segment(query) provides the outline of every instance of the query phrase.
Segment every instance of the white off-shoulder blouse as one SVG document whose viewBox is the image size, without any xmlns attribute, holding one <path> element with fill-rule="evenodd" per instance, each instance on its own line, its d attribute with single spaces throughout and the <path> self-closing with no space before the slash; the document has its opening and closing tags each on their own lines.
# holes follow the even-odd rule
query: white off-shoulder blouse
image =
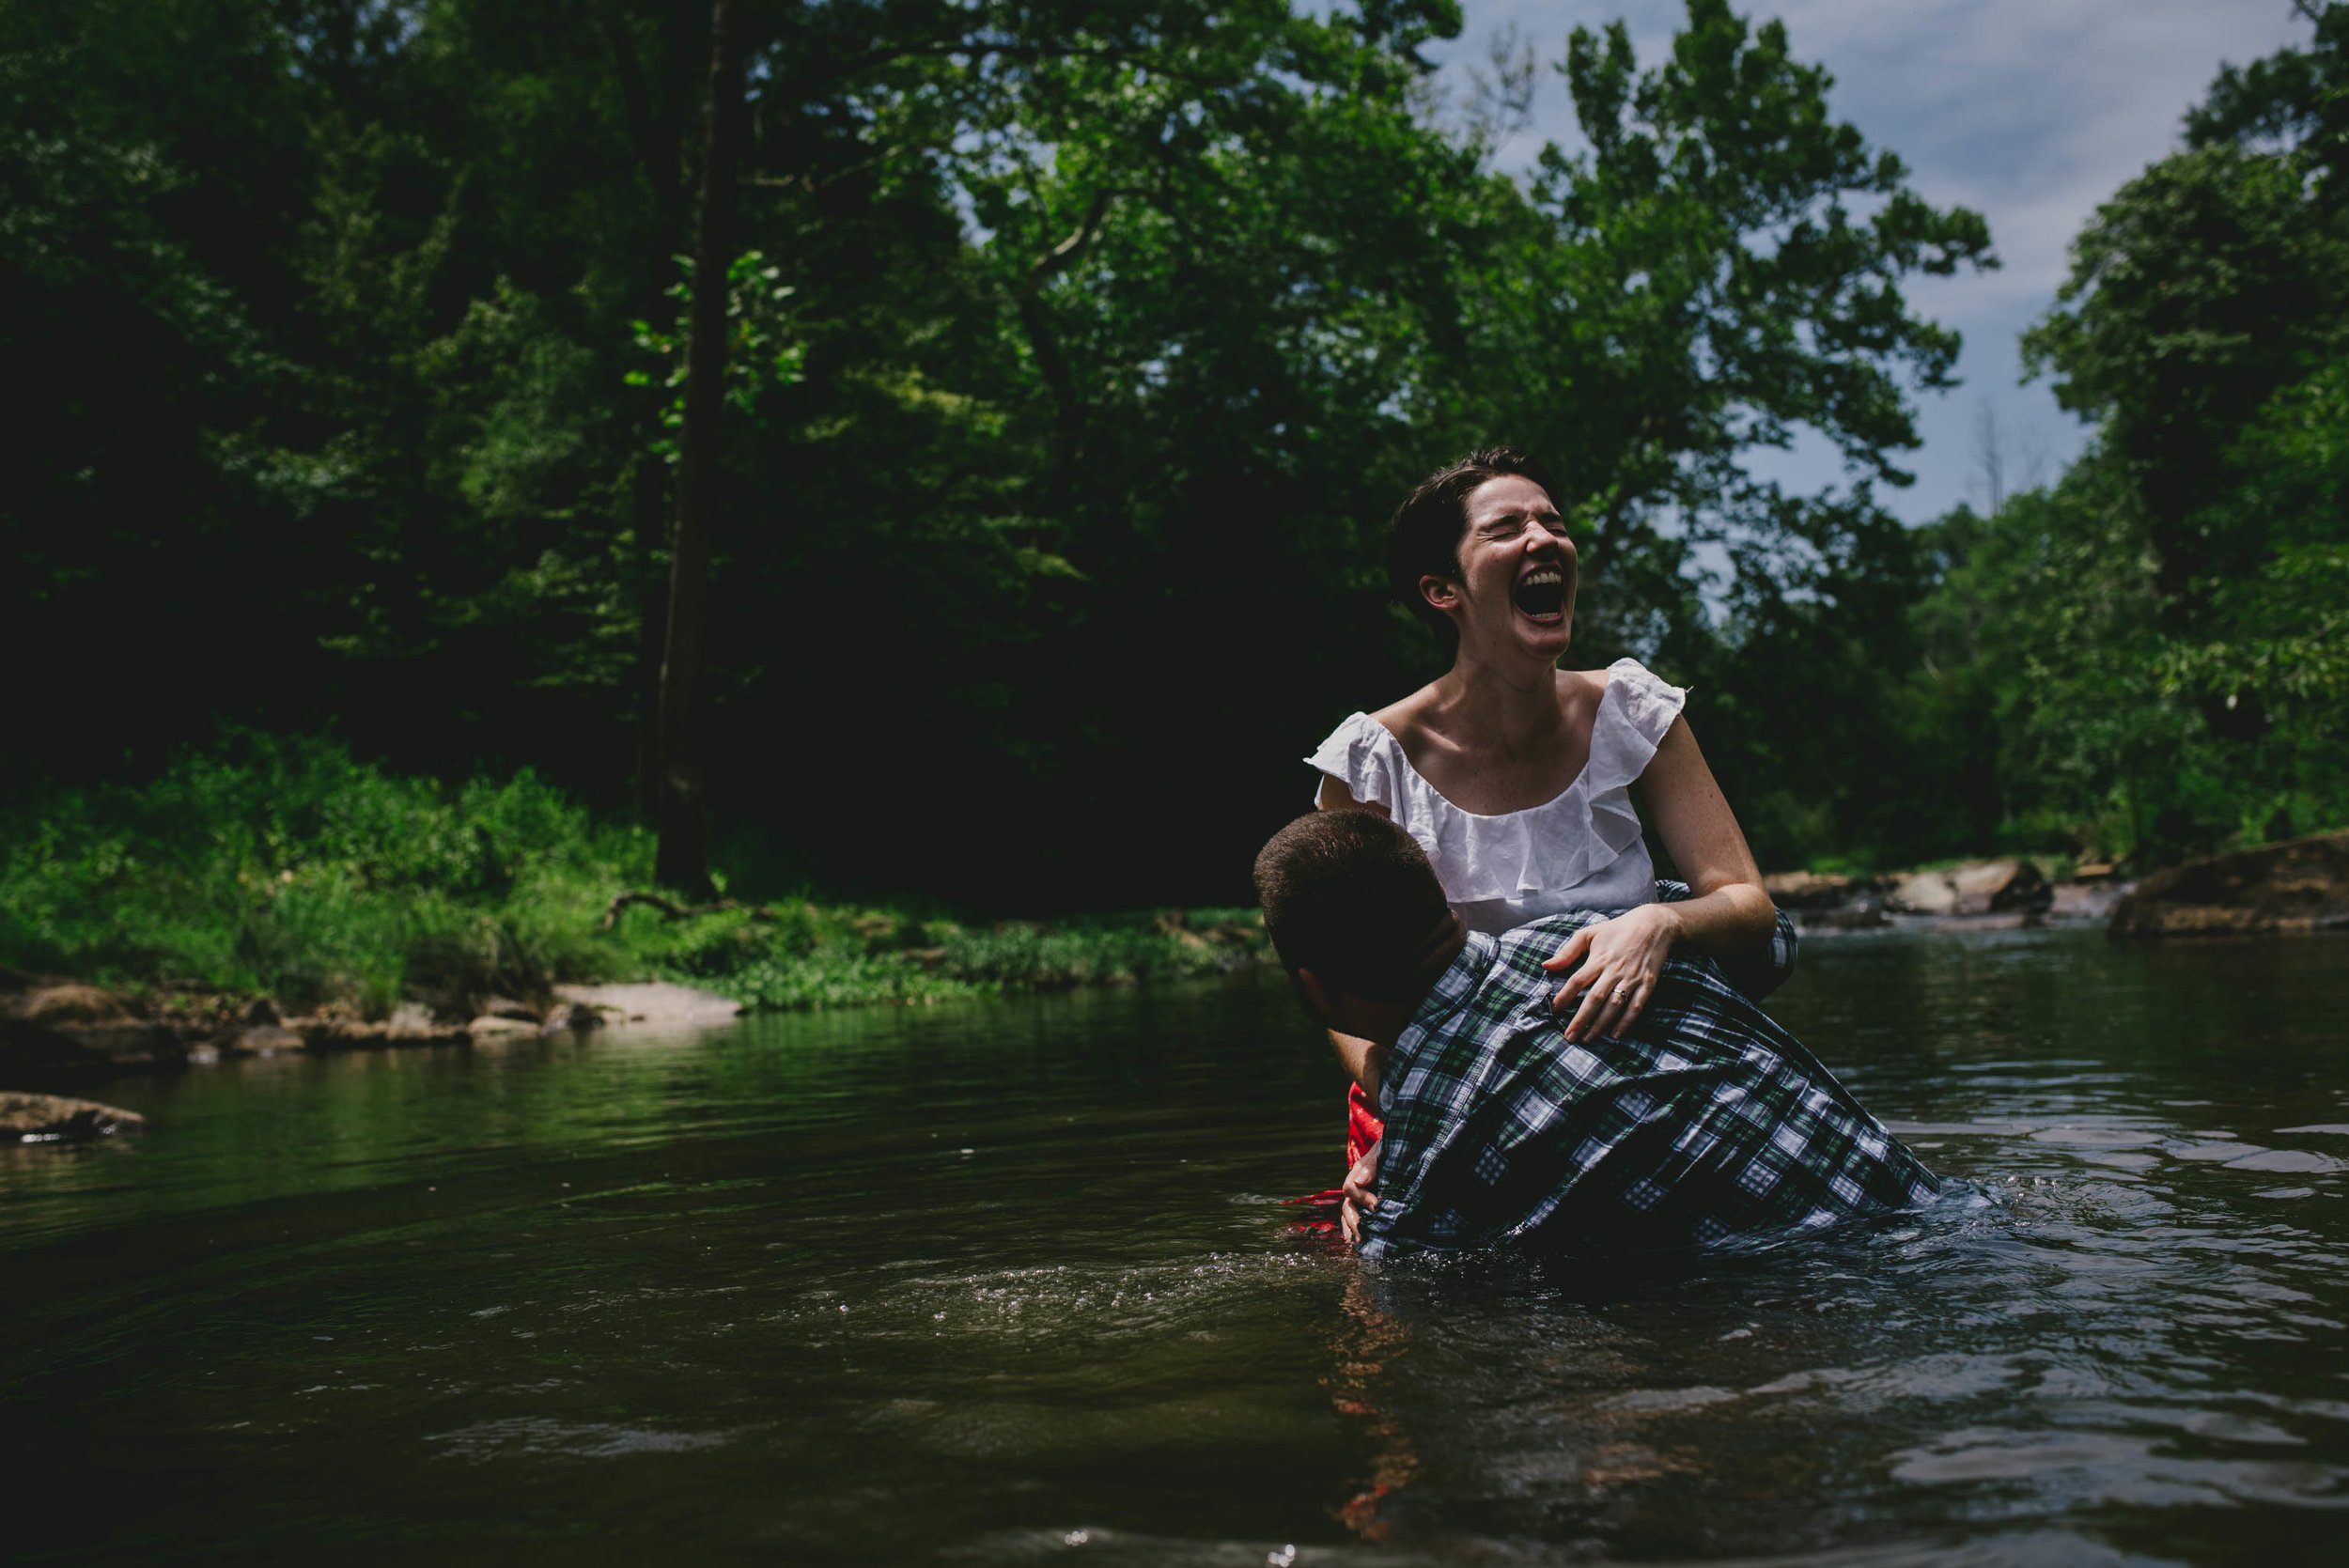
<svg viewBox="0 0 2349 1568">
<path fill-rule="evenodd" d="M 1352 714 L 1304 761 L 1345 784 L 1358 802 L 1381 804 L 1426 852 L 1451 903 L 1469 928 L 1497 935 L 1536 918 L 1573 909 L 1621 910 L 1655 902 L 1654 869 L 1629 793 L 1686 702 L 1686 690 L 1666 683 L 1637 661 L 1626 658 L 1612 664 L 1594 723 L 1589 761 L 1567 789 L 1544 804 L 1499 815 L 1475 815 L 1454 804 L 1417 773 L 1395 737 L 1365 713 Z"/>
</svg>

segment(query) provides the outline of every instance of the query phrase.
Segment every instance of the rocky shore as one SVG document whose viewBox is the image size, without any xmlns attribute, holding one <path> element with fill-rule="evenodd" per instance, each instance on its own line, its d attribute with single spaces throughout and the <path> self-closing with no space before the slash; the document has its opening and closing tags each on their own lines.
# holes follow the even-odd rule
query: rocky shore
<svg viewBox="0 0 2349 1568">
<path fill-rule="evenodd" d="M 135 1000 L 81 982 L 0 970 L 0 1084 L 50 1089 L 242 1057 L 415 1047 L 459 1048 L 497 1039 L 619 1029 L 692 1031 L 722 1025 L 744 1011 L 739 1003 L 715 993 L 669 983 L 552 986 L 543 997 L 474 997 L 438 1011 L 412 1001 L 378 1019 L 343 1004 L 288 1014 L 267 997 L 159 992 Z M 2205 937 L 2349 930 L 2349 832 L 2337 832 L 2219 855 L 2126 881 L 2110 866 L 2082 865 L 2054 882 L 2026 858 L 1992 859 L 1872 877 L 1790 872 L 1765 878 L 1770 895 L 1809 934 L 1908 929 L 1955 931 L 2103 923 L 2116 939 Z M 45 1094 L 0 1092 L 0 1142 L 81 1141 L 137 1127 L 139 1116 L 97 1103 Z M 1211 938 L 1178 929 L 1174 934 L 1206 944 Z"/>
<path fill-rule="evenodd" d="M 1828 933 L 1890 929 L 1980 930 L 2029 925 L 2091 924 L 2108 919 L 2132 888 L 2110 866 L 2086 865 L 2065 879 L 2051 882 L 2032 861 L 2017 858 L 2001 858 L 1873 877 L 1788 873 L 1766 877 L 1764 884 L 1779 907 L 1793 915 L 1801 931 Z"/>
<path fill-rule="evenodd" d="M 0 1145 L 22 1142 L 76 1142 L 139 1128 L 145 1119 L 136 1113 L 87 1100 L 47 1094 L 0 1092 Z"/>
<path fill-rule="evenodd" d="M 231 1058 L 416 1047 L 464 1047 L 490 1038 L 579 1033 L 601 1029 L 697 1030 L 723 1023 L 741 1014 L 740 1004 L 713 993 L 667 983 L 559 986 L 535 1003 L 490 996 L 462 1018 L 442 1017 L 419 1003 L 405 1004 L 381 1019 L 367 1019 L 348 1005 L 332 1005 L 308 1014 L 283 1014 L 270 998 L 163 994 L 137 1001 L 80 982 L 0 970 L 0 1082 L 54 1087 L 210 1063 Z M 81 1141 L 139 1126 L 140 1116 L 98 1103 L 44 1094 L 0 1091 L 0 1142 Z"/>
<path fill-rule="evenodd" d="M 2308 836 L 2194 862 L 2149 874 L 2113 913 L 2112 931 L 2117 938 L 2170 938 L 2349 930 L 2349 831 Z"/>
<path fill-rule="evenodd" d="M 2349 930 L 2349 831 L 2315 835 L 2200 859 L 2131 880 L 2109 865 L 2081 864 L 2067 878 L 2052 881 L 2030 860 L 2004 857 L 1871 877 L 1787 872 L 1765 877 L 1766 889 L 1805 933 L 1895 929 L 1977 930 L 2023 925 L 2104 924 L 2115 939 L 2210 937 Z"/>
</svg>

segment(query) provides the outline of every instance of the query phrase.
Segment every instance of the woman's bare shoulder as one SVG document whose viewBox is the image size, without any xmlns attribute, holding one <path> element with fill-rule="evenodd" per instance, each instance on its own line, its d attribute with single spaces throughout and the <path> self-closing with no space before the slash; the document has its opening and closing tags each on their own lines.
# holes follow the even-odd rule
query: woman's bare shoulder
<svg viewBox="0 0 2349 1568">
<path fill-rule="evenodd" d="M 1426 733 L 1430 727 L 1429 720 L 1437 706 L 1438 691 L 1435 683 L 1431 683 L 1373 712 L 1368 716 L 1401 741 Z"/>
<path fill-rule="evenodd" d="M 1562 713 L 1579 728 L 1587 729 L 1611 679 L 1609 669 L 1575 670 L 1561 668 L 1556 673 L 1556 685 Z"/>
</svg>

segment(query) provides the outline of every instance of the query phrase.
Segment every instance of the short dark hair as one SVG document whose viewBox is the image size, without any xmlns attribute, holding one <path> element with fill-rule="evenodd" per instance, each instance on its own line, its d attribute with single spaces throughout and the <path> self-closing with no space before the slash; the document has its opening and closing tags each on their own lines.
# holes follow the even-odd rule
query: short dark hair
<svg viewBox="0 0 2349 1568">
<path fill-rule="evenodd" d="M 1407 496 L 1389 520 L 1385 537 L 1385 560 L 1390 590 L 1449 647 L 1456 638 L 1457 628 L 1418 590 L 1421 578 L 1431 575 L 1456 579 L 1460 573 L 1458 545 L 1466 525 L 1466 497 L 1490 479 L 1507 475 L 1521 476 L 1539 486 L 1555 504 L 1558 495 L 1546 469 L 1527 453 L 1512 447 L 1495 446 L 1475 451 L 1426 477 Z"/>
<path fill-rule="evenodd" d="M 1385 1001 L 1415 1001 L 1431 980 L 1425 967 L 1432 942 L 1453 930 L 1453 915 L 1432 866 L 1413 838 L 1383 815 L 1364 810 L 1340 809 L 1310 813 L 1285 826 L 1261 849 L 1254 865 L 1255 883 L 1269 936 L 1286 970 L 1312 970 L 1324 984 L 1356 996 Z"/>
</svg>

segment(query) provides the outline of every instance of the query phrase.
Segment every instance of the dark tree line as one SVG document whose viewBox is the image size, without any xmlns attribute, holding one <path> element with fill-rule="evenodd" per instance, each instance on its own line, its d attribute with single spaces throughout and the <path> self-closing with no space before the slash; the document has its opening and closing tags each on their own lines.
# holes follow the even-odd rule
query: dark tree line
<svg viewBox="0 0 2349 1568">
<path fill-rule="evenodd" d="M 340 734 L 398 765 L 450 775 L 525 765 L 663 825 L 665 878 L 691 885 L 704 820 L 737 876 L 939 893 L 997 907 L 1234 897 L 1249 844 L 1308 796 L 1298 756 L 1334 721 L 1423 679 L 1432 654 L 1378 587 L 1377 527 L 1419 472 L 1497 437 L 1540 449 L 1563 474 L 1586 559 L 1581 658 L 1635 652 L 1698 690 L 1702 734 L 1767 860 L 1957 852 L 2019 838 L 2154 852 L 2275 819 L 2310 827 L 2341 803 L 2296 783 L 2334 754 L 2340 686 L 2304 648 L 2341 551 L 2336 469 L 2302 434 L 2341 404 L 2325 361 L 2339 315 L 2338 8 L 2318 15 L 2310 49 L 2223 77 L 2157 196 L 2123 194 L 2084 242 L 2081 277 L 2034 341 L 2103 435 L 2093 459 L 2046 494 L 1911 532 L 1877 503 L 1916 438 L 1909 398 L 1948 384 L 1958 344 L 1903 301 L 1904 278 L 1993 263 L 1981 219 L 1920 199 L 1898 159 L 1827 112 L 1824 75 L 1718 0 L 1695 0 L 1667 58 L 1636 61 L 1622 28 L 1573 30 L 1550 60 L 1504 61 L 1484 96 L 1446 102 L 1421 51 L 1459 25 L 1445 0 L 1370 0 L 1320 17 L 1276 0 L 650 4 L 27 0 L 0 14 L 3 342 L 24 398 L 8 429 L 6 639 L 23 725 L 8 784 L 133 772 L 226 722 Z M 1588 142 L 1512 180 L 1488 157 L 1532 70 L 1557 69 Z M 2156 261 L 2196 285 L 2241 353 L 2193 363 L 2139 340 L 2177 288 L 2129 283 Z M 1742 457 L 1816 430 L 1847 458 L 1848 484 L 1803 496 L 1750 478 Z M 2159 800 L 2143 765 L 2185 735 L 2209 754 L 2209 780 Z"/>
</svg>

